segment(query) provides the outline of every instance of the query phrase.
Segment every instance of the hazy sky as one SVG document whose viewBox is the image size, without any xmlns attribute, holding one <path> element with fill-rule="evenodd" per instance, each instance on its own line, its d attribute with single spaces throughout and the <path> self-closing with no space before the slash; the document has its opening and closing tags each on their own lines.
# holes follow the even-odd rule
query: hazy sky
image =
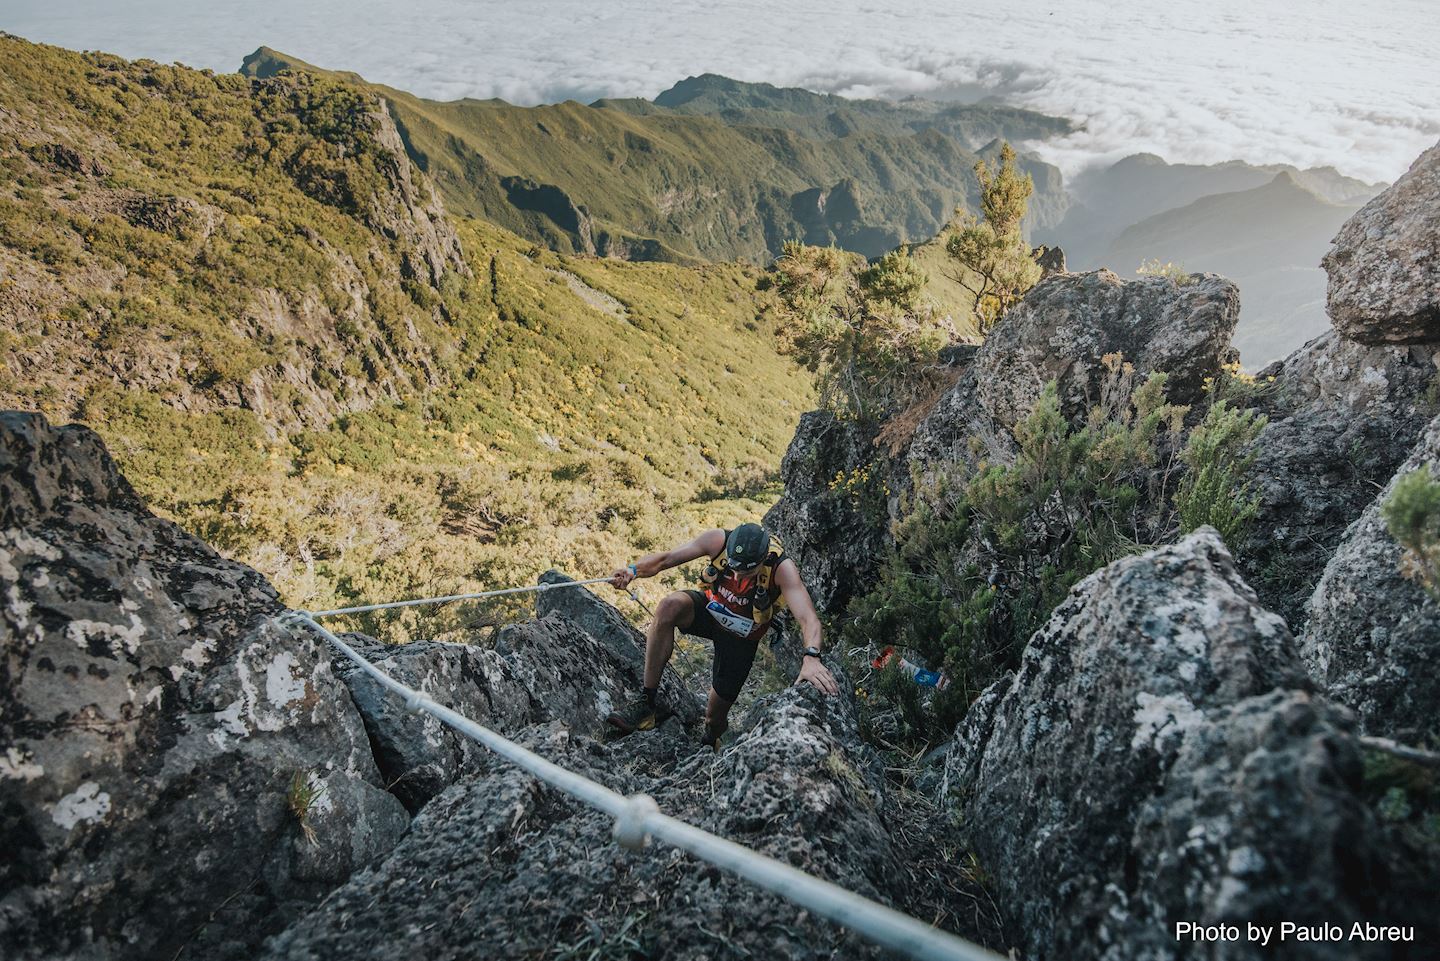
<svg viewBox="0 0 1440 961">
<path fill-rule="evenodd" d="M 1420 152 L 1440 139 L 1440 3 L 1435 0 L 1030 0 L 913 0 L 905 4 L 873 0 L 702 2 L 695 0 L 312 0 L 0 0 L 0 28 L 32 40 L 232 71 L 259 44 L 429 97 L 498 96 L 520 104 L 604 96 L 653 96 L 687 75 L 708 72 L 850 95 L 990 96 L 1085 122 L 1083 133 L 1035 149 L 1071 173 L 1087 162 L 1148 150 L 1175 162 L 1289 162 L 1302 166 L 1328 164 L 1368 180 L 1394 180 Z"/>
</svg>

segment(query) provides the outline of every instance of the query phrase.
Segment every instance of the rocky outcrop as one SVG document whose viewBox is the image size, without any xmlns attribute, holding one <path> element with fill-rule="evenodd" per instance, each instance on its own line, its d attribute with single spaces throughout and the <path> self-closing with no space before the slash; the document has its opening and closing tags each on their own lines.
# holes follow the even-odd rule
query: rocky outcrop
<svg viewBox="0 0 1440 961">
<path fill-rule="evenodd" d="M 377 152 L 377 166 L 384 178 L 387 191 L 371 199 L 365 216 L 367 224 L 385 237 L 398 241 L 405 254 L 401 270 L 411 277 L 422 276 L 426 282 L 438 287 L 448 270 L 466 277 L 471 275 L 458 236 L 433 185 L 414 170 L 391 112 L 383 102 L 377 102 L 369 117 L 374 145 Z M 415 262 L 415 254 L 423 264 L 424 274 Z"/>
<path fill-rule="evenodd" d="M 361 653 L 392 677 L 481 724 L 498 731 L 516 731 L 533 724 L 560 720 L 574 734 L 601 739 L 606 733 L 604 718 L 615 708 L 636 695 L 643 685 L 643 639 L 616 610 L 584 588 L 545 591 L 537 595 L 538 620 L 502 627 L 491 646 L 419 640 L 395 648 L 352 634 Z M 473 773 L 486 750 L 425 714 L 414 714 L 348 659 L 337 656 L 334 663 L 361 713 L 383 780 L 412 813 L 466 774 Z M 669 667 L 662 675 L 660 696 L 682 726 L 697 734 L 704 706 Z M 571 582 L 567 576 L 551 570 L 541 577 L 542 584 Z"/>
<path fill-rule="evenodd" d="M 551 613 L 533 622 L 508 626 L 500 631 L 495 642 L 495 651 L 504 658 L 529 695 L 537 715 L 547 721 L 560 720 L 574 733 L 598 738 L 605 733 L 605 718 L 613 708 L 634 697 L 643 688 L 643 656 L 639 662 L 628 652 L 618 650 L 613 638 L 604 643 L 572 621 Z M 684 726 L 695 730 L 704 708 L 671 669 L 662 674 L 659 696 Z"/>
<path fill-rule="evenodd" d="M 1062 274 L 1067 272 L 1066 258 L 1064 252 L 1060 247 L 1046 246 L 1042 246 L 1032 249 L 1031 256 L 1042 269 L 1042 278 L 1055 274 Z"/>
<path fill-rule="evenodd" d="M 1332 323 L 1343 336 L 1362 343 L 1410 343 L 1440 340 L 1440 143 L 1423 153 L 1395 184 L 1365 205 L 1336 235 L 1333 248 L 1322 261 L 1329 277 L 1327 304 Z"/>
<path fill-rule="evenodd" d="M 1259 511 L 1244 542 L 1235 546 L 1247 575 L 1266 607 L 1284 616 L 1297 631 L 1303 625 L 1302 608 L 1345 530 L 1395 472 L 1436 410 L 1430 388 L 1437 374 L 1434 346 L 1365 346 L 1330 332 L 1259 374 L 1256 407 L 1269 419 L 1254 448 L 1255 462 L 1247 477 L 1259 499 Z"/>
<path fill-rule="evenodd" d="M 428 714 L 414 713 L 348 659 L 337 655 L 333 663 L 360 713 L 383 781 L 412 814 L 465 773 L 474 770 L 485 748 L 451 730 Z M 389 646 L 352 634 L 346 639 L 364 656 L 391 677 L 486 726 L 514 730 L 539 720 L 529 695 L 506 661 L 491 649 L 473 645 L 418 640 L 401 646 Z"/>
<path fill-rule="evenodd" d="M 977 398 L 988 414 L 1009 429 L 1031 412 L 1046 382 L 1057 381 L 1063 412 L 1077 423 L 1099 401 L 1108 373 L 1101 359 L 1118 353 L 1142 375 L 1157 371 L 1169 373 L 1168 394 L 1172 403 L 1187 404 L 1200 398 L 1204 381 L 1235 356 L 1229 343 L 1239 316 L 1239 292 L 1233 283 L 1213 274 L 1198 274 L 1185 285 L 1160 277 L 1126 281 L 1104 269 L 1081 274 L 1054 275 L 1040 282 L 996 326 L 977 355 L 974 369 Z"/>
<path fill-rule="evenodd" d="M 355 878 L 317 911 L 271 942 L 266 957 L 303 960 L 357 955 L 375 959 L 432 954 L 461 959 L 549 956 L 569 950 L 678 959 L 714 958 L 726 953 L 771 958 L 880 958 L 879 949 L 781 899 L 656 842 L 641 854 L 626 853 L 611 841 L 613 820 L 498 761 L 478 777 L 457 784 L 427 806 L 390 859 Z M 717 755 L 694 746 L 674 723 L 606 745 L 551 724 L 528 728 L 519 738 L 526 746 L 621 793 L 648 792 L 663 811 L 885 902 L 917 894 L 903 883 L 903 867 L 880 814 L 888 801 L 880 760 L 858 737 L 853 699 L 794 688 L 756 701 L 739 736 Z"/>
<path fill-rule="evenodd" d="M 1355 709 L 1366 732 L 1416 744 L 1440 743 L 1440 605 L 1415 578 L 1407 576 L 1403 549 L 1391 537 L 1381 512 L 1399 479 L 1426 464 L 1434 468 L 1440 458 L 1440 422 L 1433 422 L 1396 476 L 1348 530 L 1326 567 L 1308 604 L 1300 649 L 1310 672 L 1331 697 Z"/>
<path fill-rule="evenodd" d="M 766 527 L 777 534 L 798 567 L 810 595 L 819 609 L 839 613 L 873 576 L 879 564 L 888 535 L 883 522 L 885 466 L 856 487 L 834 483 L 884 458 L 874 443 L 874 432 L 853 421 L 843 421 L 827 410 L 804 413 L 781 465 L 782 497 L 763 519 Z"/>
<path fill-rule="evenodd" d="M 1259 513 L 1239 554 L 1263 601 L 1300 629 L 1303 607 L 1347 526 L 1359 516 L 1409 453 L 1427 422 L 1437 413 L 1434 387 L 1440 354 L 1440 226 L 1440 149 L 1439 145 L 1420 157 L 1405 176 L 1348 220 L 1323 261 L 1330 283 L 1329 313 L 1335 329 L 1261 372 L 1256 406 L 1270 420 L 1257 442 L 1251 482 L 1259 497 Z"/>
<path fill-rule="evenodd" d="M 1106 269 L 1080 274 L 1056 274 L 1044 279 L 998 323 L 954 387 L 939 399 L 915 431 L 906 456 L 913 472 L 930 473 L 972 468 L 981 461 L 1008 461 L 1016 451 L 1012 429 L 1032 411 L 1047 382 L 1056 382 L 1063 413 L 1073 424 L 1083 422 L 1091 407 L 1102 402 L 1118 382 L 1109 358 L 1116 355 L 1133 366 L 1135 382 L 1152 372 L 1166 372 L 1169 400 L 1185 405 L 1200 399 L 1205 382 L 1234 357 L 1229 341 L 1238 318 L 1238 292 L 1230 281 L 1205 273 L 1183 285 L 1162 277 L 1124 281 Z"/>
<path fill-rule="evenodd" d="M 52 428 L 36 414 L 0 414 L 0 642 L 0 833 L 7 841 L 0 881 L 0 938 L 8 957 L 244 957 L 266 935 L 397 842 L 409 822 L 405 810 L 382 786 L 359 715 L 315 640 L 266 626 L 282 608 L 272 588 L 254 571 L 225 559 L 143 506 L 93 433 L 81 427 Z"/>
<path fill-rule="evenodd" d="M 1162 277 L 1125 281 L 1105 269 L 1083 274 L 1055 274 L 1041 281 L 1016 308 L 1006 314 L 980 348 L 948 352 L 945 359 L 955 382 L 928 409 L 900 412 L 894 420 L 918 419 L 909 438 L 893 448 L 875 444 L 889 437 L 889 427 L 877 433 L 819 411 L 804 416 L 781 467 L 785 493 L 768 517 L 797 561 L 821 609 L 838 612 L 859 587 L 871 581 L 889 537 L 888 523 L 914 478 L 941 474 L 966 476 L 982 462 L 1005 463 L 1015 456 L 1014 426 L 1031 412 L 1048 381 L 1056 381 L 1064 414 L 1077 425 L 1124 380 L 1135 383 L 1151 372 L 1166 372 L 1169 400 L 1184 405 L 1201 399 L 1205 383 L 1235 357 L 1228 343 L 1238 318 L 1239 300 L 1233 283 L 1206 273 L 1183 285 Z M 1134 367 L 1122 375 L 1115 356 Z M 864 475 L 867 487 L 846 479 Z"/>
<path fill-rule="evenodd" d="M 600 599 L 589 588 L 564 588 L 540 592 L 536 595 L 535 606 L 537 616 L 542 618 L 553 614 L 565 618 L 604 645 L 622 661 L 643 672 L 645 638 L 616 608 Z M 573 583 L 573 579 L 553 568 L 540 576 L 539 584 Z M 605 588 L 613 594 L 620 594 L 611 588 Z"/>
<path fill-rule="evenodd" d="M 1421 891 L 1397 890 L 1383 833 L 1362 800 L 1361 765 L 1350 714 L 1313 694 L 1283 620 L 1260 607 L 1213 530 L 1204 528 L 1177 544 L 1113 563 L 1080 583 L 1032 640 L 1015 675 L 989 688 L 962 723 L 947 763 L 947 782 L 980 863 L 993 879 L 992 892 L 1012 910 L 1029 958 L 1176 958 L 1197 956 L 1197 948 L 1175 937 L 1174 922 L 1244 923 L 1416 923 L 1428 916 Z M 1266 951 L 1253 941 L 1225 944 L 1224 958 L 1391 958 L 1390 946 L 1349 942 L 1320 945 L 1290 941 Z"/>
</svg>

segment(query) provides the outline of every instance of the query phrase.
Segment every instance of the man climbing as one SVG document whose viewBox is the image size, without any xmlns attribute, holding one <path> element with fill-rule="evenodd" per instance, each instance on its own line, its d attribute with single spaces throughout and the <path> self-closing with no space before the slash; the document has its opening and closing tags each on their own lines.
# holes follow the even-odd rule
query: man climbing
<svg viewBox="0 0 1440 961">
<path fill-rule="evenodd" d="M 713 529 L 670 551 L 650 554 L 614 572 L 610 583 L 624 590 L 636 577 L 647 577 L 705 556 L 709 562 L 702 578 L 704 590 L 675 591 L 661 600 L 647 635 L 643 693 L 630 705 L 611 714 L 606 720 L 623 734 L 653 728 L 664 709 L 655 700 L 662 672 L 673 652 L 676 629 L 711 640 L 715 648 L 703 743 L 713 748 L 728 727 L 728 713 L 750 671 L 759 644 L 780 607 L 789 607 L 801 629 L 805 650 L 797 683 L 805 682 L 830 695 L 838 693 L 838 684 L 821 660 L 822 627 L 794 561 L 785 556 L 783 548 L 760 524 L 748 523 L 729 531 Z"/>
</svg>

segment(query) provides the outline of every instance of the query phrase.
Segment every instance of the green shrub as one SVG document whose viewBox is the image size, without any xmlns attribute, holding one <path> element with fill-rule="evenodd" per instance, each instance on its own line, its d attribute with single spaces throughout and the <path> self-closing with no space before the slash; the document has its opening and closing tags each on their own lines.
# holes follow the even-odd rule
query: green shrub
<svg viewBox="0 0 1440 961">
<path fill-rule="evenodd" d="M 984 335 L 1040 279 L 1042 272 L 1022 234 L 1022 223 L 1033 187 L 1032 177 L 1019 173 L 1015 165 L 1016 156 L 1009 143 L 1002 146 L 999 166 L 992 172 L 982 160 L 974 168 L 980 184 L 982 217 L 978 218 L 962 210 L 946 241 L 946 251 L 959 268 L 951 278 L 970 294 L 973 300 L 972 312 L 979 330 Z"/>
<path fill-rule="evenodd" d="M 1255 460 L 1254 442 L 1267 422 L 1265 417 L 1247 409 L 1234 407 L 1222 400 L 1211 405 L 1202 421 L 1189 434 L 1180 458 L 1188 469 L 1182 478 L 1175 494 L 1175 504 L 1181 533 L 1187 533 L 1205 524 L 1215 527 L 1227 544 L 1234 545 L 1258 511 L 1260 498 L 1243 479 Z"/>
<path fill-rule="evenodd" d="M 1161 262 L 1158 258 L 1144 261 L 1136 268 L 1136 274 L 1140 276 L 1161 277 L 1168 279 L 1177 285 L 1182 286 L 1194 283 L 1198 278 L 1185 272 L 1182 266 L 1171 262 Z"/>
<path fill-rule="evenodd" d="M 1406 551 L 1407 572 L 1440 599 L 1440 482 L 1435 478 L 1430 464 L 1424 464 L 1399 480 L 1382 507 L 1382 515 L 1392 536 Z"/>
</svg>

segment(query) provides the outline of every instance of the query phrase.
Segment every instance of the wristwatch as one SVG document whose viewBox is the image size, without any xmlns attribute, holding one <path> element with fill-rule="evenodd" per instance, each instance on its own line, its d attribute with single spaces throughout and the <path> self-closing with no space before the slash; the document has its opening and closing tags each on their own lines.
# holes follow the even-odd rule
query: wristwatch
<svg viewBox="0 0 1440 961">
<path fill-rule="evenodd" d="M 819 658 L 823 655 L 819 647 L 809 647 L 804 650 L 804 655 L 802 656 Z"/>
</svg>

